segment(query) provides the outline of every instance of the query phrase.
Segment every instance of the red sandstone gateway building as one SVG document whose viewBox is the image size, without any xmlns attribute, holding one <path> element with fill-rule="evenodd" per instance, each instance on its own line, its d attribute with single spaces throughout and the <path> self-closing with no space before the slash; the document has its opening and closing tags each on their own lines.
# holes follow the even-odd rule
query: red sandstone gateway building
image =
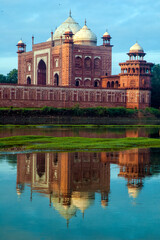
<svg viewBox="0 0 160 240">
<path fill-rule="evenodd" d="M 79 24 L 73 19 L 70 12 L 70 16 L 56 29 L 55 34 L 51 33 L 51 38 L 44 43 L 34 44 L 34 37 L 32 37 L 32 51 L 26 53 L 26 45 L 21 41 L 18 42 L 18 84 L 13 86 L 1 85 L 0 92 L 1 105 L 6 106 L 31 107 L 53 106 L 54 107 L 71 107 L 77 104 L 81 107 L 94 107 L 98 106 L 111 107 L 123 106 L 129 108 L 144 108 L 150 106 L 150 87 L 151 69 L 152 63 L 147 63 L 143 58 L 145 54 L 141 46 L 137 43 L 130 48 L 129 54 L 129 60 L 124 63 L 120 63 L 121 71 L 120 75 L 111 75 L 112 59 L 112 46 L 110 43 L 111 37 L 107 32 L 102 36 L 103 41 L 101 46 L 97 46 L 97 37 L 88 27 L 85 20 L 85 25 L 81 28 Z"/>
</svg>

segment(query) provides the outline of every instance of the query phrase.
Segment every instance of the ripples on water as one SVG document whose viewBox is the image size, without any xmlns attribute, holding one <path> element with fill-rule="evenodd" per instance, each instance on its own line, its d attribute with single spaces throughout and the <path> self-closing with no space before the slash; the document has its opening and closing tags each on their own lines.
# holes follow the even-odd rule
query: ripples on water
<svg viewBox="0 0 160 240">
<path fill-rule="evenodd" d="M 133 149 L 120 152 L 110 152 L 92 153 L 76 152 L 72 153 L 64 152 L 32 153 L 12 155 L 1 155 L 0 160 L 0 187 L 1 191 L 0 204 L 0 229 L 1 239 L 160 239 L 160 163 L 159 159 L 160 149 Z"/>
</svg>

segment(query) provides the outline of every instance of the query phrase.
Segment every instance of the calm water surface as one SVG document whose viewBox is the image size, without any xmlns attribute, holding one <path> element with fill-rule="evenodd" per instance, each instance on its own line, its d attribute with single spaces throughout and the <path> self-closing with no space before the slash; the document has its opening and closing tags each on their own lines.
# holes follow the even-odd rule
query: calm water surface
<svg viewBox="0 0 160 240">
<path fill-rule="evenodd" d="M 21 135 L 41 135 L 59 137 L 79 137 L 100 138 L 115 138 L 134 137 L 144 137 L 159 138 L 160 136 L 160 129 L 155 127 L 146 128 L 136 127 L 127 128 L 123 127 L 112 127 L 108 128 L 102 127 L 71 127 L 63 126 L 65 127 L 41 125 L 43 126 L 32 127 L 18 128 L 19 127 L 5 128 L 7 127 L 0 128 L 0 138 Z"/>
<path fill-rule="evenodd" d="M 0 202 L 0 239 L 103 239 L 160 239 L 160 149 L 134 149 L 126 151 L 105 153 L 107 152 L 96 153 L 72 152 L 56 152 L 17 154 L 0 155 L 0 187 L 1 191 Z"/>
</svg>

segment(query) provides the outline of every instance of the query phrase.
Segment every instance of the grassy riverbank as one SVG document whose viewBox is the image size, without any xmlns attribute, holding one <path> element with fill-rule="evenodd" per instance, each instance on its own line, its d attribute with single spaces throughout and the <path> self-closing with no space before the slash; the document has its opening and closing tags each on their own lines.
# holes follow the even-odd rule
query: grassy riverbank
<svg viewBox="0 0 160 240">
<path fill-rule="evenodd" d="M 121 118 L 128 117 L 136 117 L 134 118 L 140 117 L 138 118 L 147 117 L 155 117 L 160 118 L 160 110 L 155 108 L 137 109 L 128 109 L 124 107 L 109 107 L 111 108 L 104 107 L 100 107 L 80 108 L 78 104 L 73 107 L 69 108 L 60 108 L 48 107 L 48 106 L 41 108 L 15 108 L 11 106 L 12 107 L 6 108 L 0 108 L 0 115 L 11 116 L 15 115 L 15 114 L 19 116 L 49 116 L 69 116 L 90 117 L 123 117 Z"/>
<path fill-rule="evenodd" d="M 123 129 L 123 128 L 127 129 L 126 128 L 132 129 L 133 128 L 137 129 L 138 128 L 156 128 L 160 129 L 160 125 L 106 125 L 84 124 L 85 125 L 81 124 L 74 125 L 72 124 L 62 124 L 64 125 L 58 124 L 47 124 L 29 125 L 17 125 L 8 124 L 4 125 L 0 125 L 0 129 L 2 128 L 6 128 L 10 129 L 14 128 L 18 128 L 22 129 L 27 128 L 34 128 L 38 129 L 55 128 L 59 129 L 64 128 L 78 128 L 95 129 L 101 129 L 105 128 L 106 129 L 119 128 Z"/>
<path fill-rule="evenodd" d="M 94 150 L 98 151 L 102 150 L 109 151 L 122 150 L 134 148 L 143 148 L 156 147 L 160 147 L 160 139 L 142 138 L 128 138 L 114 139 L 96 138 L 92 138 L 70 137 L 66 137 L 32 136 L 14 136 L 16 137 L 12 137 L 2 138 L 0 140 L 0 150 L 28 150 L 26 149 L 35 150 L 55 150 L 82 151 L 80 150 L 86 151 L 90 151 Z"/>
<path fill-rule="evenodd" d="M 111 108 L 102 107 L 88 108 L 80 108 L 77 104 L 75 107 L 69 108 L 55 108 L 51 107 L 35 108 L 16 108 L 12 107 L 8 108 L 0 108 L 0 124 L 5 125 L 9 124 L 20 125 L 30 125 L 45 124 L 49 124 L 72 125 L 73 123 L 76 125 L 136 125 L 160 125 L 160 110 L 152 108 L 141 109 L 137 110 L 138 109 L 127 109 L 123 107 Z"/>
</svg>

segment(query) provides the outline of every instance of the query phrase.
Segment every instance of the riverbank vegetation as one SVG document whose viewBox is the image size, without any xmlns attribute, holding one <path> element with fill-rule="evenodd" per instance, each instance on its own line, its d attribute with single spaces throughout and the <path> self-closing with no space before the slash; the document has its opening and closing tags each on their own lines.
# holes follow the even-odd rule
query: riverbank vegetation
<svg viewBox="0 0 160 240">
<path fill-rule="evenodd" d="M 81 108 L 77 105 L 71 108 L 62 108 L 46 107 L 48 106 L 41 108 L 15 108 L 11 106 L 10 108 L 0 108 L 0 115 L 3 116 L 15 116 L 13 115 L 20 116 L 28 117 L 33 116 L 69 116 L 90 117 L 119 117 L 124 118 L 128 117 L 129 118 L 131 117 L 136 118 L 141 117 L 139 118 L 146 117 L 153 117 L 160 118 L 160 111 L 159 109 L 151 108 L 147 108 L 143 110 L 131 109 L 127 109 L 123 107 L 109 108 L 103 107 L 85 108 Z"/>
<path fill-rule="evenodd" d="M 34 150 L 50 150 L 73 151 L 100 151 L 104 150 L 107 151 L 126 150 L 124 149 L 139 148 L 160 147 L 160 139 L 142 138 L 122 138 L 118 139 L 112 138 L 113 139 L 99 138 L 94 138 L 72 137 L 61 137 L 39 136 L 15 136 L 13 137 L 1 138 L 0 141 L 0 150 L 29 150 L 27 149 Z"/>
<path fill-rule="evenodd" d="M 160 64 L 154 64 L 154 66 L 152 68 L 151 86 L 152 87 L 151 92 L 151 106 L 155 108 L 159 108 L 160 106 L 160 96 L 159 92 L 160 86 Z"/>
<path fill-rule="evenodd" d="M 137 129 L 141 128 L 152 129 L 160 129 L 160 125 L 105 125 L 87 124 L 75 124 L 77 125 L 71 124 L 47 124 L 29 125 L 19 125 L 7 124 L 5 125 L 0 125 L 0 129 L 25 129 L 23 128 L 30 129 L 53 129 L 51 128 L 62 129 L 67 128 L 72 129 L 76 128 L 81 129 L 101 129 Z"/>
</svg>

